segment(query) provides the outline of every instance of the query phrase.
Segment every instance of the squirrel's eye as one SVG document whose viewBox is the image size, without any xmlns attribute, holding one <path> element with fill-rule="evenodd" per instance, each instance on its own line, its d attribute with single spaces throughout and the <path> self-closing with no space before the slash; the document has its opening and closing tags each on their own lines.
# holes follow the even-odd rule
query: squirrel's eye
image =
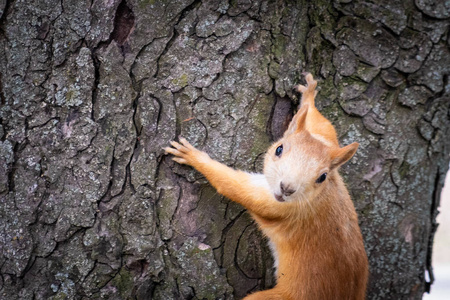
<svg viewBox="0 0 450 300">
<path fill-rule="evenodd" d="M 327 173 L 323 173 L 316 181 L 316 183 L 321 183 L 325 181 L 327 176 Z"/>
<path fill-rule="evenodd" d="M 279 157 L 280 156 L 281 156 L 283 149 L 283 145 L 281 145 L 277 147 L 275 153 L 275 155 Z"/>
</svg>

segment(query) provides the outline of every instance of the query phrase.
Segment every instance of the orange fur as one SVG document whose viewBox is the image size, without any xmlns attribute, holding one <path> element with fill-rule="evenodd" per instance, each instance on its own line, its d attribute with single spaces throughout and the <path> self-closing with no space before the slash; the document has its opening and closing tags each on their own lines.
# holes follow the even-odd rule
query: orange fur
<svg viewBox="0 0 450 300">
<path fill-rule="evenodd" d="M 315 88 L 317 83 L 309 73 L 306 77 L 307 86 L 299 86 L 298 90 L 303 93 L 302 104 L 283 137 L 269 148 L 265 158 L 264 175 L 258 175 L 235 170 L 213 160 L 205 153 L 196 149 L 181 137 L 180 143 L 172 142 L 172 148 L 165 148 L 166 152 L 174 155 L 174 161 L 192 166 L 202 173 L 220 193 L 247 208 L 264 233 L 269 237 L 277 266 L 277 285 L 272 289 L 252 294 L 244 298 L 248 300 L 267 299 L 303 300 L 328 299 L 359 300 L 364 299 L 368 275 L 368 263 L 357 219 L 357 215 L 347 190 L 338 172 L 339 167 L 353 156 L 358 146 L 356 142 L 340 149 L 334 127 L 314 106 Z M 280 155 L 275 154 L 282 147 Z"/>
</svg>

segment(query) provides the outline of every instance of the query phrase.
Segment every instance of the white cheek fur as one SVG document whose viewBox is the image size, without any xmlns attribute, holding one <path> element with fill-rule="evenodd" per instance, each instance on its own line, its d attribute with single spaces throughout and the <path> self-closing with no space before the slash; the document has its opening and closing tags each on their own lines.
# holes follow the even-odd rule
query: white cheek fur
<svg viewBox="0 0 450 300">
<path fill-rule="evenodd" d="M 251 184 L 256 186 L 258 187 L 265 188 L 271 190 L 269 184 L 265 175 L 263 174 L 255 173 L 251 173 L 250 175 L 251 180 Z"/>
</svg>

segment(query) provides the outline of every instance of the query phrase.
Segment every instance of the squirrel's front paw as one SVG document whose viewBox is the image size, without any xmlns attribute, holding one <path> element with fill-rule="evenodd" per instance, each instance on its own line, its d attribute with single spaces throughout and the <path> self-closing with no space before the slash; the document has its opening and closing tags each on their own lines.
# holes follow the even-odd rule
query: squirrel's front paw
<svg viewBox="0 0 450 300">
<path fill-rule="evenodd" d="M 297 86 L 297 90 L 303 94 L 310 94 L 315 95 L 316 92 L 315 89 L 317 86 L 317 81 L 315 80 L 314 79 L 311 73 L 304 73 L 307 84 L 306 86 L 300 85 Z"/>
<path fill-rule="evenodd" d="M 181 164 L 185 164 L 193 166 L 197 162 L 205 158 L 210 158 L 205 152 L 198 150 L 194 147 L 184 138 L 180 138 L 180 143 L 173 141 L 171 143 L 172 147 L 168 147 L 164 148 L 165 152 L 174 155 L 173 160 Z"/>
</svg>

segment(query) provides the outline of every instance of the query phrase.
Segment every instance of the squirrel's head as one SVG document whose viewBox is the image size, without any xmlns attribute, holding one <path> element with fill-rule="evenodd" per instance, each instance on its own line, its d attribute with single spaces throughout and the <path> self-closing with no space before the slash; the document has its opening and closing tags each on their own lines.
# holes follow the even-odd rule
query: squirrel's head
<svg viewBox="0 0 450 300">
<path fill-rule="evenodd" d="M 345 147 L 341 148 L 334 143 L 327 140 L 322 136 L 316 133 L 310 133 L 305 127 L 306 118 L 308 113 L 308 105 L 304 105 L 294 117 L 283 137 L 269 148 L 265 158 L 264 171 L 265 176 L 271 188 L 275 198 L 279 201 L 298 201 L 315 198 L 323 189 L 339 167 L 351 158 L 355 153 L 358 147 L 359 143 L 353 143 Z"/>
</svg>

